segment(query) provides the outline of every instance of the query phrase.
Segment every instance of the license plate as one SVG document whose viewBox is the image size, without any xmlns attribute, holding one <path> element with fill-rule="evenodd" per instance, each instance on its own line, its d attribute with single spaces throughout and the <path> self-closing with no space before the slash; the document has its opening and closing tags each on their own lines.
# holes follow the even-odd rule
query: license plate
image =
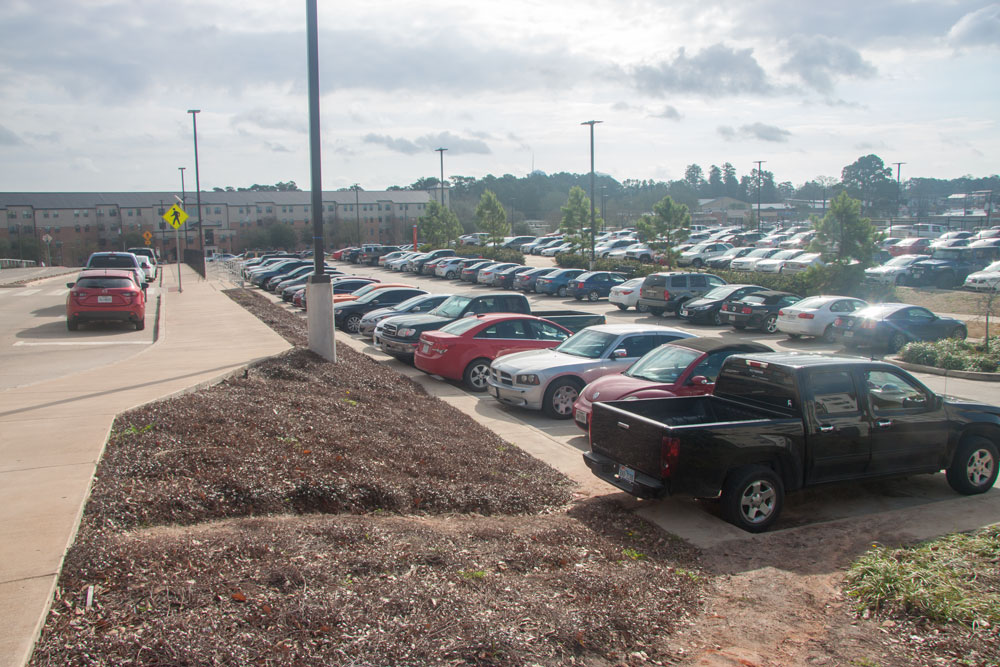
<svg viewBox="0 0 1000 667">
<path fill-rule="evenodd" d="M 98 303 L 112 303 L 112 297 L 110 296 L 98 296 L 98 300 L 97 298 Z"/>
<path fill-rule="evenodd" d="M 630 484 L 634 483 L 635 474 L 634 470 L 623 465 L 619 465 L 618 477 L 621 481 L 626 482 Z"/>
<path fill-rule="evenodd" d="M 587 418 L 586 414 L 581 410 L 577 410 L 575 413 L 575 419 L 582 424 L 587 424 Z"/>
<path fill-rule="evenodd" d="M 850 338 L 854 336 L 854 332 L 852 331 L 846 331 L 842 333 L 845 338 Z"/>
<path fill-rule="evenodd" d="M 422 347 L 423 347 L 423 353 L 425 354 L 429 353 L 431 346 L 429 343 L 424 343 Z"/>
</svg>

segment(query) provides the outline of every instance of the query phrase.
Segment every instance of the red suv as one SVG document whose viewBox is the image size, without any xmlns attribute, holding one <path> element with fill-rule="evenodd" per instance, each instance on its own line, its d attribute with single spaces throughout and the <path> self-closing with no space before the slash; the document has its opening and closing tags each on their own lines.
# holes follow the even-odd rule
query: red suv
<svg viewBox="0 0 1000 667">
<path fill-rule="evenodd" d="M 67 328 L 71 331 L 76 331 L 81 322 L 94 321 L 128 321 L 134 324 L 136 330 L 144 330 L 145 298 L 142 288 L 136 281 L 134 273 L 129 270 L 93 269 L 82 271 L 77 278 L 76 283 L 66 283 L 70 289 L 66 304 Z"/>
</svg>

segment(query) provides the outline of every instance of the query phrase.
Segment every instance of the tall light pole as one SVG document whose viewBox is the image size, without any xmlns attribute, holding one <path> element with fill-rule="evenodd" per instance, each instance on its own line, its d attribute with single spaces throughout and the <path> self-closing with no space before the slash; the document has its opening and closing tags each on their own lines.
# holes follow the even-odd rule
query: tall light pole
<svg viewBox="0 0 1000 667">
<path fill-rule="evenodd" d="M 193 127 L 194 149 L 196 176 L 196 199 L 198 211 L 197 223 L 199 240 L 199 248 L 202 255 L 202 271 L 204 271 L 204 239 L 202 227 L 202 211 L 200 201 L 200 180 L 198 154 L 197 131 L 196 117 L 200 110 L 194 109 L 187 111 L 192 115 Z"/>
<path fill-rule="evenodd" d="M 897 169 L 897 184 L 896 209 L 896 217 L 899 217 L 899 212 L 901 196 L 901 179 L 900 181 L 901 166 L 906 162 L 895 162 Z M 891 237 L 893 222 L 892 218 L 890 218 L 889 233 L 890 237 Z"/>
<path fill-rule="evenodd" d="M 591 249 L 590 270 L 594 270 L 595 260 L 595 180 L 594 157 L 594 125 L 601 123 L 604 121 L 591 120 L 582 122 L 581 125 L 589 125 L 590 129 L 590 232 L 590 243 Z"/>
<path fill-rule="evenodd" d="M 754 162 L 757 166 L 757 213 L 758 227 L 757 232 L 760 233 L 762 225 L 761 216 L 761 189 L 762 171 L 761 166 L 765 161 L 759 160 Z"/>
<path fill-rule="evenodd" d="M 186 167 L 178 167 L 181 174 L 182 195 L 181 196 L 181 208 L 186 211 L 186 196 L 184 174 Z M 180 238 L 179 236 L 175 238 L 175 244 L 176 246 L 175 251 L 179 262 L 181 254 L 180 242 Z M 186 240 L 186 232 L 185 234 L 185 242 Z"/>
<path fill-rule="evenodd" d="M 357 229 L 358 243 L 359 247 L 362 243 L 361 236 L 360 205 L 359 204 L 359 197 L 358 193 L 360 188 L 359 184 L 355 183 L 350 188 L 354 190 L 356 198 L 356 204 L 355 208 L 356 212 Z"/>
<path fill-rule="evenodd" d="M 443 152 L 449 149 L 445 148 L 438 148 L 434 151 L 439 152 L 440 156 L 440 180 L 441 200 L 441 204 L 443 208 L 445 206 L 444 187 L 444 179 L 443 158 Z"/>
<path fill-rule="evenodd" d="M 602 231 L 606 231 L 607 221 L 606 210 L 607 190 L 607 186 L 602 186 L 601 199 L 601 203 L 602 221 L 603 225 L 602 227 Z"/>
</svg>

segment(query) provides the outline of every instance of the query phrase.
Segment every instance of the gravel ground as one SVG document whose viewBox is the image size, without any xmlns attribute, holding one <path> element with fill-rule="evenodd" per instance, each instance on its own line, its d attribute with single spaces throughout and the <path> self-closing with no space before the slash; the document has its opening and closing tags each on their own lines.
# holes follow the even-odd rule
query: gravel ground
<svg viewBox="0 0 1000 667">
<path fill-rule="evenodd" d="M 33 657 L 32 665 L 608 665 L 674 661 L 670 636 L 700 609 L 707 581 L 692 550 L 606 500 L 571 504 L 570 481 L 386 367 L 344 348 L 335 366 L 298 347 L 215 387 L 136 409 L 117 418 L 75 543 L 68 554 L 51 611 Z M 298 346 L 307 342 L 303 320 L 251 293 L 236 289 L 230 294 Z"/>
</svg>

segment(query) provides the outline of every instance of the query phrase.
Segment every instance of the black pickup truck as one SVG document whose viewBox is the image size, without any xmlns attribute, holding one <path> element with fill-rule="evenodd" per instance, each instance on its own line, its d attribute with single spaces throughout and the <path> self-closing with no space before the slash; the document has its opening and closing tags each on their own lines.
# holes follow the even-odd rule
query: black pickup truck
<svg viewBox="0 0 1000 667">
<path fill-rule="evenodd" d="M 848 357 L 769 353 L 728 357 L 717 378 L 714 395 L 594 403 L 586 463 L 597 476 L 631 494 L 644 498 L 670 494 L 719 499 L 725 519 L 745 530 L 759 533 L 772 525 L 782 509 L 785 492 L 830 482 L 872 479 L 946 471 L 949 484 L 960 494 L 987 492 L 997 480 L 1000 407 L 940 398 L 905 371 L 886 363 Z"/>
<path fill-rule="evenodd" d="M 572 310 L 532 311 L 529 302 L 523 294 L 509 293 L 489 293 L 475 296 L 454 295 L 433 310 L 425 314 L 402 315 L 391 318 L 380 324 L 382 331 L 377 333 L 380 347 L 387 353 L 405 360 L 413 358 L 421 333 L 438 329 L 455 320 L 484 313 L 519 313 L 533 315 L 547 319 L 575 332 L 586 327 L 605 323 L 604 315 Z"/>
</svg>

